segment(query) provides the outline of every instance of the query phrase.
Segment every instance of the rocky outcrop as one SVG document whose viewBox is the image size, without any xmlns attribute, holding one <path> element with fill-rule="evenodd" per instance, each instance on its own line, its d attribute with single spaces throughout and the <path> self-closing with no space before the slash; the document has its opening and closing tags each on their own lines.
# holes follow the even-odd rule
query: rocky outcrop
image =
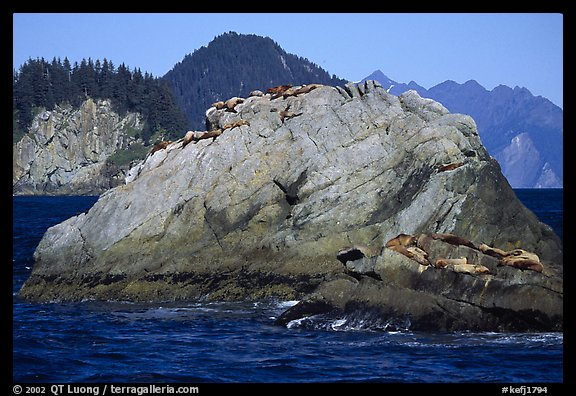
<svg viewBox="0 0 576 396">
<path fill-rule="evenodd" d="M 89 211 L 48 229 L 35 253 L 36 265 L 19 295 L 34 301 L 54 301 L 88 299 L 159 300 L 274 298 L 303 300 L 281 317 L 280 323 L 295 323 L 313 315 L 328 316 L 368 311 L 382 320 L 403 323 L 422 329 L 557 329 L 562 326 L 562 247 L 559 238 L 518 201 L 495 160 L 489 156 L 479 139 L 474 121 L 468 116 L 450 113 L 440 104 L 410 91 L 398 97 L 387 93 L 379 84 L 369 81 L 336 88 L 321 85 L 303 94 L 251 96 L 231 107 L 211 108 L 206 112 L 208 132 L 190 131 L 188 145 L 182 140 L 164 145 L 131 170 L 124 185 L 108 190 Z M 499 265 L 497 259 L 467 245 L 437 254 L 448 241 L 432 239 L 426 246 L 406 245 L 420 263 L 387 243 L 399 235 L 454 235 L 474 246 L 484 245 L 507 252 L 520 248 L 537 255 L 544 268 L 543 273 Z M 439 268 L 426 263 L 464 256 L 470 258 L 464 263 L 486 266 L 490 273 L 474 273 L 471 267 Z"/>
<path fill-rule="evenodd" d="M 533 331 L 544 330 L 562 331 L 563 283 L 555 267 L 544 268 L 536 254 L 519 249 L 505 251 L 482 244 L 477 244 L 452 234 L 410 235 L 402 234 L 387 243 L 382 252 L 376 256 L 363 255 L 351 256 L 344 262 L 346 274 L 325 283 L 311 295 L 278 317 L 278 323 L 292 327 L 327 327 L 336 323 L 343 327 L 350 318 L 355 319 L 361 313 L 366 318 L 381 318 L 377 322 L 382 328 L 393 323 L 415 330 Z"/>
<path fill-rule="evenodd" d="M 57 106 L 53 111 L 43 111 L 35 117 L 27 134 L 13 148 L 13 193 L 17 195 L 29 194 L 36 195 L 85 195 L 90 194 L 97 195 L 110 188 L 123 183 L 125 170 L 106 161 L 116 151 L 126 149 L 137 140 L 133 135 L 142 130 L 143 122 L 140 116 L 132 112 L 122 117 L 113 111 L 109 100 L 94 101 L 88 98 L 77 110 L 67 106 Z"/>
</svg>

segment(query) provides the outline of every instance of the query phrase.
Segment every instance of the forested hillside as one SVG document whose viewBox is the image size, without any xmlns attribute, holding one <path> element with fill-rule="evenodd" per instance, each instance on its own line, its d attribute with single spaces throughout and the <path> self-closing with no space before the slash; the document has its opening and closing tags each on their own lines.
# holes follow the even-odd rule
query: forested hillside
<svg viewBox="0 0 576 396">
<path fill-rule="evenodd" d="M 54 106 L 67 103 L 78 108 L 86 98 L 99 99 L 111 99 L 114 111 L 122 115 L 129 111 L 141 113 L 146 122 L 141 137 L 147 144 L 154 133 L 161 133 L 167 138 L 179 138 L 187 129 L 187 119 L 175 102 L 168 84 L 164 80 L 155 78 L 147 72 L 143 74 L 139 68 L 131 70 L 123 63 L 117 67 L 107 59 L 94 61 L 89 58 L 73 64 L 66 58 L 62 61 L 56 58 L 49 62 L 43 59 L 30 59 L 13 73 L 13 125 L 14 141 L 18 140 L 28 129 L 34 117 L 41 109 L 52 110 Z"/>
<path fill-rule="evenodd" d="M 347 81 L 330 75 L 320 67 L 304 58 L 286 52 L 270 38 L 251 34 L 247 35 L 230 32 L 216 37 L 206 47 L 202 47 L 188 55 L 163 77 L 171 84 L 176 100 L 185 113 L 191 125 L 197 129 L 205 129 L 205 111 L 214 102 L 228 99 L 234 96 L 245 97 L 253 90 L 261 90 L 265 92 L 267 88 L 283 84 L 299 85 L 313 83 L 319 83 L 327 85 L 344 85 Z"/>
</svg>

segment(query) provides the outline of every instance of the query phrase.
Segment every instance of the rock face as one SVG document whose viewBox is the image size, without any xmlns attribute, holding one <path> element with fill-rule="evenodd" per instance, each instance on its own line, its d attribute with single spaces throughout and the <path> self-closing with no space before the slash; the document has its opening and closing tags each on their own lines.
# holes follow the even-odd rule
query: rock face
<svg viewBox="0 0 576 396">
<path fill-rule="evenodd" d="M 322 85 L 312 90 L 291 90 L 280 94 L 249 97 L 232 108 L 207 109 L 207 125 L 211 135 L 188 133 L 193 139 L 183 148 L 183 140 L 165 145 L 131 170 L 126 184 L 107 191 L 86 214 L 81 214 L 47 230 L 35 253 L 36 266 L 19 295 L 38 302 L 87 299 L 154 300 L 277 298 L 303 300 L 280 317 L 280 324 L 301 323 L 313 315 L 327 317 L 366 312 L 380 320 L 407 323 L 417 329 L 562 329 L 562 247 L 559 238 L 518 201 L 495 160 L 489 156 L 479 139 L 474 121 L 468 116 L 449 113 L 443 106 L 410 90 L 399 97 L 389 94 L 375 81 L 335 88 Z M 471 273 L 470 267 L 445 268 L 423 265 L 384 245 L 401 233 L 409 235 L 453 234 L 475 246 L 485 245 L 505 251 L 521 248 L 536 254 L 543 266 L 543 273 L 499 265 L 481 252 L 462 252 L 460 248 L 442 251 L 445 259 L 470 255 L 470 262 L 490 268 L 490 273 Z"/>
<path fill-rule="evenodd" d="M 143 123 L 139 115 L 130 113 L 122 117 L 112 111 L 110 101 L 104 100 L 94 101 L 88 98 L 78 110 L 70 107 L 57 107 L 52 111 L 45 111 L 36 116 L 29 131 L 15 146 L 13 152 L 13 194 L 56 195 L 83 195 L 92 194 L 97 195 L 110 188 L 121 184 L 124 178 L 121 170 L 105 162 L 116 150 L 124 150 L 136 140 L 133 133 L 142 129 Z"/>
</svg>

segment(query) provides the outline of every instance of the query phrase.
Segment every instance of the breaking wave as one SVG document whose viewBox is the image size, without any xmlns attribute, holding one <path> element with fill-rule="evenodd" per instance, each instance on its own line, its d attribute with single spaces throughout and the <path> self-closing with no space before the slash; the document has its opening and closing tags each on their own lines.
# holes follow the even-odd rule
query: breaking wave
<svg viewBox="0 0 576 396">
<path fill-rule="evenodd" d="M 330 314 L 321 314 L 295 319 L 287 323 L 286 328 L 291 329 L 321 330 L 336 331 L 363 331 L 386 332 L 396 332 L 409 331 L 411 324 L 409 318 L 396 317 L 385 319 L 370 312 L 365 312 L 360 311 L 347 314 L 335 316 Z"/>
</svg>

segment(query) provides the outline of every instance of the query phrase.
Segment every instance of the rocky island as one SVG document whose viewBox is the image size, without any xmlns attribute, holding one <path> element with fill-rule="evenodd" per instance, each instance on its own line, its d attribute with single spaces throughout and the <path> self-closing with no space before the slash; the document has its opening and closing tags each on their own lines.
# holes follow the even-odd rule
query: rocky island
<svg viewBox="0 0 576 396">
<path fill-rule="evenodd" d="M 68 105 L 56 106 L 54 110 L 41 112 L 34 118 L 29 132 L 15 144 L 13 151 L 13 195 L 97 195 L 111 188 L 123 183 L 124 169 L 110 161 L 114 154 L 125 150 L 136 143 L 141 143 L 134 135 L 142 130 L 144 123 L 140 114 L 129 112 L 122 116 L 115 112 L 109 100 L 94 100 L 87 98 L 78 109 Z"/>
<path fill-rule="evenodd" d="M 216 103 L 206 111 L 206 131 L 188 131 L 180 140 L 157 145 L 144 160 L 130 170 L 124 184 L 106 191 L 89 211 L 48 229 L 36 250 L 34 269 L 19 295 L 33 301 L 121 300 L 140 301 L 228 300 L 276 298 L 301 300 L 278 318 L 278 323 L 292 327 L 323 319 L 380 321 L 384 328 L 407 327 L 414 330 L 562 331 L 563 327 L 563 261 L 561 240 L 518 200 L 499 167 L 481 143 L 473 118 L 449 112 L 443 105 L 410 91 L 398 96 L 391 95 L 375 81 L 336 87 L 313 84 L 300 87 L 282 86 Z"/>
</svg>

